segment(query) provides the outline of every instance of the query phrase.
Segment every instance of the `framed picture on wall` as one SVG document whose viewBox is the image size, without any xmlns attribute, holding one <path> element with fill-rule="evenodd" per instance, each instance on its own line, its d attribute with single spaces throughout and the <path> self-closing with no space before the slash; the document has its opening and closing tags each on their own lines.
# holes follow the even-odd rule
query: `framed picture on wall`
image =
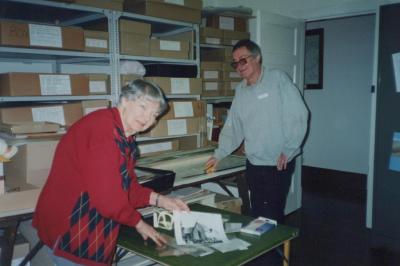
<svg viewBox="0 0 400 266">
<path fill-rule="evenodd" d="M 304 84 L 305 89 L 323 89 L 323 73 L 324 35 L 324 28 L 306 30 L 305 43 L 305 56 L 304 79 Z"/>
</svg>

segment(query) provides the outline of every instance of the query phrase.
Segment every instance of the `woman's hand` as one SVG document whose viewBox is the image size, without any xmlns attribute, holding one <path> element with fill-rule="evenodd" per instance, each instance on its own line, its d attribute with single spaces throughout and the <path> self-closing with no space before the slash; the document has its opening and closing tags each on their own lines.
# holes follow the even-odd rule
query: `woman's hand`
<svg viewBox="0 0 400 266">
<path fill-rule="evenodd" d="M 186 203 L 181 200 L 181 199 L 169 197 L 161 195 L 159 195 L 158 206 L 159 207 L 163 208 L 170 211 L 176 210 L 183 211 L 190 211 L 190 210 Z"/>
<path fill-rule="evenodd" d="M 142 237 L 145 241 L 149 238 L 153 240 L 157 245 L 157 246 L 162 247 L 167 244 L 167 240 L 160 234 L 151 226 L 146 223 L 142 220 L 141 219 L 135 227 L 137 231 Z"/>
</svg>

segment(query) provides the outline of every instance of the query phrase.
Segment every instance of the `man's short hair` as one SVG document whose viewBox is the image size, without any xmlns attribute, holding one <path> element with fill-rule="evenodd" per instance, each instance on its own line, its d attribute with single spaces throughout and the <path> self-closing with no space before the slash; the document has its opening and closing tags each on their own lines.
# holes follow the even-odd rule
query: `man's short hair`
<svg viewBox="0 0 400 266">
<path fill-rule="evenodd" d="M 254 42 L 249 39 L 243 39 L 241 40 L 240 40 L 234 45 L 232 49 L 232 53 L 238 49 L 244 47 L 255 57 L 260 56 L 260 64 L 262 64 L 262 56 L 260 47 Z"/>
</svg>

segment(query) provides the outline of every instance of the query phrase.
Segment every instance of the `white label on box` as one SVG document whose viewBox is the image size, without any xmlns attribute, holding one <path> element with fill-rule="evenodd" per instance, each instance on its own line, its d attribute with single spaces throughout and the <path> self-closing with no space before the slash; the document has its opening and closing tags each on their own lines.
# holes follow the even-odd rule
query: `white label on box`
<svg viewBox="0 0 400 266">
<path fill-rule="evenodd" d="M 143 154 L 154 152 L 156 152 L 167 151 L 172 150 L 172 143 L 170 140 L 169 142 L 155 143 L 153 144 L 139 145 L 140 153 Z"/>
<path fill-rule="evenodd" d="M 99 39 L 90 38 L 86 38 L 85 41 L 85 46 L 88 47 L 99 48 L 103 48 L 107 49 L 108 47 L 108 42 L 107 40 Z"/>
<path fill-rule="evenodd" d="M 182 135 L 187 134 L 187 126 L 186 119 L 175 119 L 171 120 L 167 120 L 167 123 L 168 135 Z"/>
<path fill-rule="evenodd" d="M 206 79 L 218 79 L 219 77 L 219 72 L 217 71 L 204 71 L 203 74 L 203 78 Z"/>
<path fill-rule="evenodd" d="M 56 26 L 39 25 L 35 24 L 29 24 L 29 31 L 30 45 L 33 46 L 40 46 L 55 47 L 62 48 L 62 37 L 61 28 Z"/>
<path fill-rule="evenodd" d="M 240 40 L 237 40 L 233 39 L 232 41 L 231 39 L 231 44 L 232 46 L 236 45 L 236 43 Z"/>
<path fill-rule="evenodd" d="M 189 94 L 190 92 L 190 85 L 189 78 L 171 78 L 170 80 L 171 86 L 171 90 L 172 94 Z"/>
<path fill-rule="evenodd" d="M 231 90 L 235 90 L 235 89 L 238 85 L 240 82 L 232 82 L 230 83 L 231 87 Z"/>
<path fill-rule="evenodd" d="M 62 106 L 53 106 L 51 107 L 42 107 L 32 108 L 32 113 L 33 121 L 36 122 L 51 122 L 59 124 L 64 126 L 65 124 L 65 120 L 63 108 Z"/>
<path fill-rule="evenodd" d="M 219 28 L 221 29 L 230 30 L 234 30 L 234 18 L 232 17 L 228 17 L 220 16 L 219 19 Z"/>
<path fill-rule="evenodd" d="M 2 162 L 0 162 L 0 177 L 2 177 L 4 176 L 4 166 Z M 1 181 L 1 178 L 0 179 Z"/>
<path fill-rule="evenodd" d="M 160 50 L 175 51 L 179 51 L 181 50 L 181 46 L 179 41 L 172 41 L 160 40 Z"/>
<path fill-rule="evenodd" d="M 240 73 L 235 72 L 231 71 L 233 72 L 229 72 L 229 77 L 232 78 L 241 78 L 239 74 Z"/>
<path fill-rule="evenodd" d="M 41 75 L 43 74 L 39 75 L 40 83 L 41 95 L 71 95 L 71 85 L 70 76 L 68 75 Z"/>
<path fill-rule="evenodd" d="M 216 38 L 206 37 L 205 42 L 207 44 L 221 44 L 221 42 L 220 38 Z"/>
<path fill-rule="evenodd" d="M 184 4 L 184 0 L 164 0 L 165 3 L 174 4 L 183 6 Z"/>
<path fill-rule="evenodd" d="M 187 117 L 193 117 L 194 115 L 193 107 L 192 102 L 173 102 L 174 114 L 174 115 L 176 118 Z"/>
<path fill-rule="evenodd" d="M 89 81 L 89 92 L 92 93 L 106 93 L 107 90 L 106 85 L 106 81 Z"/>
<path fill-rule="evenodd" d="M 84 108 L 84 115 L 86 115 L 92 112 L 105 108 L 104 106 L 99 106 L 101 107 L 88 107 Z"/>
<path fill-rule="evenodd" d="M 214 91 L 218 90 L 218 82 L 205 82 L 205 90 L 208 91 Z"/>
</svg>

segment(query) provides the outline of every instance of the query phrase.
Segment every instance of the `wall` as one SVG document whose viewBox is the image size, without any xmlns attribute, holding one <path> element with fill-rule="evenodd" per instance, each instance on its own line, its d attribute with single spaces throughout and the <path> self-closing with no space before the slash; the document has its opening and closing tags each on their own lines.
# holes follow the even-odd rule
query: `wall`
<svg viewBox="0 0 400 266">
<path fill-rule="evenodd" d="M 304 165 L 365 174 L 368 172 L 369 141 L 371 106 L 371 95 L 370 88 L 372 83 L 375 15 L 354 17 L 307 23 L 307 28 L 324 28 L 325 39 L 324 56 L 324 85 L 322 90 L 305 90 L 304 96 L 312 115 L 309 135 L 304 148 Z"/>
</svg>

